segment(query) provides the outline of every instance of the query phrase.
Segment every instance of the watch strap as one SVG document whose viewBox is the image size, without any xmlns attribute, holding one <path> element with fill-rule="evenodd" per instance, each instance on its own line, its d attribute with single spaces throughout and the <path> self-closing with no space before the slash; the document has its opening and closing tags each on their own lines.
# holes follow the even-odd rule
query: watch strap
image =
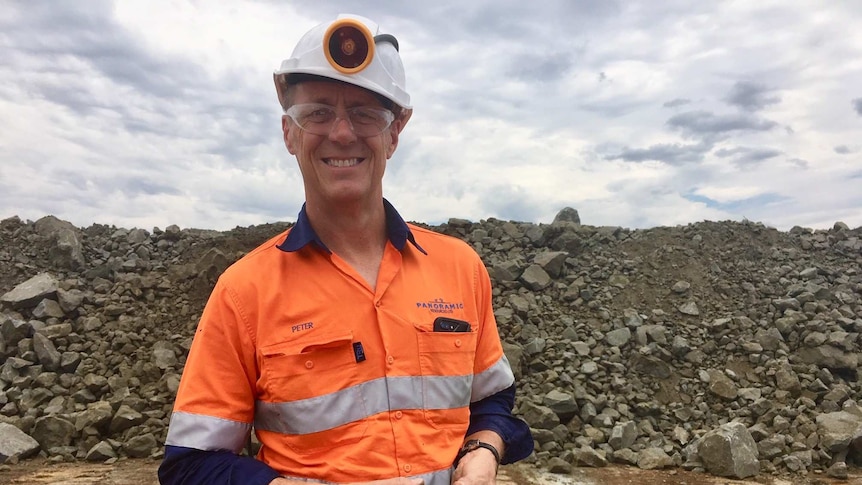
<svg viewBox="0 0 862 485">
<path fill-rule="evenodd" d="M 476 439 L 466 441 L 457 454 L 453 464 L 453 468 L 457 468 L 459 463 L 463 457 L 467 455 L 467 454 L 480 448 L 484 448 L 492 452 L 495 458 L 497 465 L 499 466 L 501 459 L 500 453 L 493 445 Z"/>
</svg>

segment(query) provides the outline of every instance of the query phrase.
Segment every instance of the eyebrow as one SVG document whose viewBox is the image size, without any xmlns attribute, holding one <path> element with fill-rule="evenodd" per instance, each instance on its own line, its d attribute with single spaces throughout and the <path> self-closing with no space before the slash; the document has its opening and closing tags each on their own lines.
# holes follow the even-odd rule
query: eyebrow
<svg viewBox="0 0 862 485">
<path fill-rule="evenodd" d="M 376 102 L 373 100 L 354 100 L 345 102 L 345 107 L 350 108 L 363 106 L 380 107 L 385 108 L 385 105 L 375 98 Z M 332 98 L 325 96 L 321 96 L 313 98 L 310 102 L 320 104 L 324 104 L 332 106 L 335 106 L 336 103 L 332 102 Z"/>
</svg>

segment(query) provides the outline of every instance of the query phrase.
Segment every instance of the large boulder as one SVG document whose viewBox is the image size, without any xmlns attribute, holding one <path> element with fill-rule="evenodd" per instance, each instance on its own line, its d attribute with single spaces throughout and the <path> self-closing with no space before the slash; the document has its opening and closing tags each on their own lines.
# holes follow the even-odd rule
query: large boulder
<svg viewBox="0 0 862 485">
<path fill-rule="evenodd" d="M 753 438 L 744 424 L 737 422 L 732 422 L 723 425 L 706 433 L 697 443 L 697 453 L 705 468 L 709 473 L 720 476 L 742 479 L 759 474 L 758 448 Z"/>
<path fill-rule="evenodd" d="M 86 267 L 84 255 L 81 232 L 69 222 L 63 221 L 53 216 L 46 216 L 36 221 L 34 226 L 37 233 L 52 242 L 53 246 L 49 252 L 52 262 L 58 267 L 76 270 Z"/>
<path fill-rule="evenodd" d="M 27 458 L 38 453 L 40 446 L 38 442 L 15 426 L 5 423 L 0 423 L 0 464 L 10 459 L 21 458 Z"/>
<path fill-rule="evenodd" d="M 47 273 L 41 273 L 21 283 L 10 291 L 0 296 L 0 302 L 14 309 L 28 309 L 34 307 L 45 298 L 55 298 L 59 287 L 59 283 L 55 277 Z"/>
</svg>

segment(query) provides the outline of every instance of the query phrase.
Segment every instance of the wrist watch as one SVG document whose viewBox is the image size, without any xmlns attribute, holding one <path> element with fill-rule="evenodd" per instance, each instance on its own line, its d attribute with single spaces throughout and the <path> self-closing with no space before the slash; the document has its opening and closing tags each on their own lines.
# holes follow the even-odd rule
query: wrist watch
<svg viewBox="0 0 862 485">
<path fill-rule="evenodd" d="M 465 455 L 480 448 L 484 448 L 492 452 L 495 458 L 497 465 L 499 466 L 501 459 L 499 452 L 493 445 L 476 439 L 471 439 L 464 443 L 462 447 L 456 456 L 453 464 L 453 468 L 457 469 L 459 463 Z"/>
</svg>

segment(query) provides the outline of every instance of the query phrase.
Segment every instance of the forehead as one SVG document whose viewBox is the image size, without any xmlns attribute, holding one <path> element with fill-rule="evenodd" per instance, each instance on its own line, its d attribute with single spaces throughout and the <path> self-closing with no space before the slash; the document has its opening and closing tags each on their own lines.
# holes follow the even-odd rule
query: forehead
<svg viewBox="0 0 862 485">
<path fill-rule="evenodd" d="M 351 85 L 346 83 L 334 81 L 307 81 L 295 85 L 294 103 L 301 103 L 314 102 L 335 105 L 342 101 L 347 106 L 366 105 L 381 106 L 380 102 L 374 94 L 366 89 Z"/>
</svg>

